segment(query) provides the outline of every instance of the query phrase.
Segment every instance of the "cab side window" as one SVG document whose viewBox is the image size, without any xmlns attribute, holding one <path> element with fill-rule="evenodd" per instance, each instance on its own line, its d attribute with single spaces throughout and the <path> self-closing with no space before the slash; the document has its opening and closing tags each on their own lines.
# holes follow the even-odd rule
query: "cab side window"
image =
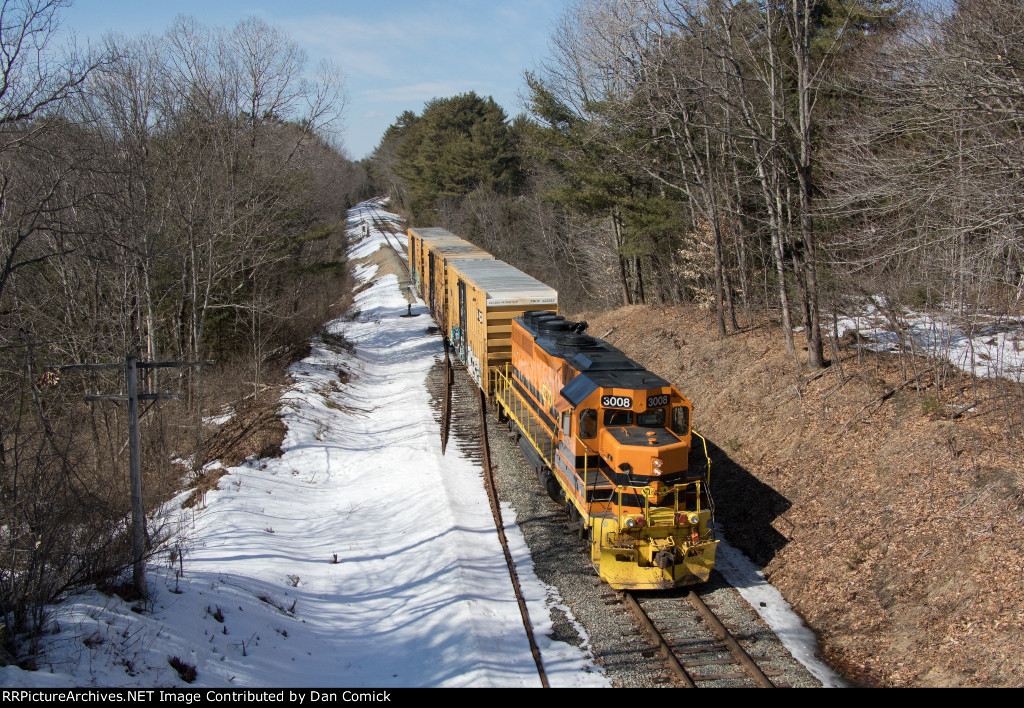
<svg viewBox="0 0 1024 708">
<path fill-rule="evenodd" d="M 685 406 L 677 406 L 672 409 L 672 418 L 671 429 L 677 436 L 684 436 L 688 434 L 690 422 L 689 417 L 689 409 Z"/>
<path fill-rule="evenodd" d="M 580 412 L 579 421 L 580 439 L 586 439 L 594 438 L 597 433 L 597 412 L 593 409 L 587 409 Z"/>
</svg>

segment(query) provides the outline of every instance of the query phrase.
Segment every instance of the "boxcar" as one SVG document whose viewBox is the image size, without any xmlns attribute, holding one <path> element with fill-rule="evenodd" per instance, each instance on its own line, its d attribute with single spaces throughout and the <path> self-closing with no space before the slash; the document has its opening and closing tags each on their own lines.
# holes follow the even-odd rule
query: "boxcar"
<svg viewBox="0 0 1024 708">
<path fill-rule="evenodd" d="M 426 266 L 423 290 L 423 297 L 429 306 L 435 321 L 444 324 L 453 318 L 455 310 L 446 310 L 451 304 L 445 296 L 451 282 L 451 271 L 455 264 L 465 261 L 494 261 L 494 257 L 482 249 L 467 241 L 459 240 L 424 241 L 426 253 Z"/>
<path fill-rule="evenodd" d="M 428 272 L 427 246 L 431 243 L 442 241 L 452 241 L 465 242 L 460 238 L 443 228 L 426 228 L 417 227 L 408 229 L 408 245 L 409 265 L 414 286 L 417 292 L 424 295 L 424 274 Z"/>
<path fill-rule="evenodd" d="M 447 302 L 448 319 L 445 325 L 445 333 L 457 353 L 478 385 L 487 393 L 493 393 L 493 369 L 503 369 L 511 360 L 512 345 L 511 340 L 512 320 L 527 311 L 546 310 L 557 313 L 557 291 L 500 260 L 453 260 L 448 263 Z"/>
</svg>

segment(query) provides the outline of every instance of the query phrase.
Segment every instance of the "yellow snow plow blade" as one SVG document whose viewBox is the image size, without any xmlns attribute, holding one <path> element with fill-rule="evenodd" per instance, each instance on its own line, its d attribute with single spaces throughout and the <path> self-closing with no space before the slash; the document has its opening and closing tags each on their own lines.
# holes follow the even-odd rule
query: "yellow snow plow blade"
<svg viewBox="0 0 1024 708">
<path fill-rule="evenodd" d="M 707 582 L 714 565 L 717 540 L 691 545 L 669 535 L 659 536 L 654 528 L 635 534 L 620 533 L 616 520 L 595 518 L 591 532 L 591 559 L 602 579 L 614 588 L 635 590 L 664 589 Z"/>
</svg>

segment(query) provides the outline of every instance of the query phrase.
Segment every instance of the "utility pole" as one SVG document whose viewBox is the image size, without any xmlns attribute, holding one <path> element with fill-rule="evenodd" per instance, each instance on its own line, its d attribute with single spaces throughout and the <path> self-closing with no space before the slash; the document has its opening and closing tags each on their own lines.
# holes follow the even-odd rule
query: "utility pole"
<svg viewBox="0 0 1024 708">
<path fill-rule="evenodd" d="M 213 365 L 212 361 L 185 362 L 179 361 L 157 362 L 140 362 L 134 354 L 127 356 L 124 364 L 82 364 L 57 367 L 60 371 L 79 370 L 105 370 L 124 369 L 127 395 L 88 395 L 85 400 L 97 401 L 127 402 L 129 423 L 129 456 L 132 527 L 133 581 L 135 591 L 144 599 L 149 597 L 145 580 L 145 519 L 142 496 L 141 457 L 138 404 L 140 400 L 152 400 L 181 399 L 181 394 L 165 393 L 138 393 L 138 369 L 173 368 L 186 368 Z"/>
</svg>

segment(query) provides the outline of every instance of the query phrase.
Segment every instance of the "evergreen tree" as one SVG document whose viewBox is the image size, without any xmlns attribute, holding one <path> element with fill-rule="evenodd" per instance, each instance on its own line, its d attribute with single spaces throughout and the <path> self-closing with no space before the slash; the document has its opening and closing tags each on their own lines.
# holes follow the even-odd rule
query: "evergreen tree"
<svg viewBox="0 0 1024 708">
<path fill-rule="evenodd" d="M 404 204 L 418 224 L 432 223 L 440 205 L 447 200 L 458 200 L 477 190 L 490 193 L 507 194 L 513 192 L 519 182 L 520 169 L 518 156 L 506 115 L 491 97 L 484 98 L 471 91 L 457 96 L 429 101 L 419 118 L 407 111 L 385 133 L 382 148 L 388 143 L 394 145 L 394 172 L 405 185 Z"/>
</svg>

